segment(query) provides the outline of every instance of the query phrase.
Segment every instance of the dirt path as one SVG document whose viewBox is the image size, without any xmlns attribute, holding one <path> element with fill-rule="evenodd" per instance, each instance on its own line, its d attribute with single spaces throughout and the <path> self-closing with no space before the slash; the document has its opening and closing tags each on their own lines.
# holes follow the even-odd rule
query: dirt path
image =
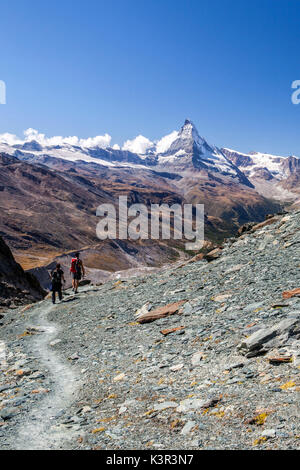
<svg viewBox="0 0 300 470">
<path fill-rule="evenodd" d="M 55 418 L 61 410 L 67 408 L 74 400 L 79 384 L 79 380 L 71 368 L 67 363 L 62 362 L 55 352 L 51 348 L 49 343 L 55 339 L 59 331 L 57 326 L 46 319 L 48 315 L 54 306 L 46 306 L 43 302 L 35 317 L 34 322 L 36 327 L 40 327 L 43 331 L 42 333 L 32 337 L 32 341 L 28 345 L 29 353 L 38 359 L 42 366 L 46 368 L 53 383 L 51 388 L 51 392 L 25 417 L 24 423 L 19 430 L 15 440 L 14 448 L 21 450 L 30 450 L 43 449 L 45 450 L 66 448 L 66 443 L 75 437 L 75 433 L 64 427 L 55 426 Z"/>
</svg>

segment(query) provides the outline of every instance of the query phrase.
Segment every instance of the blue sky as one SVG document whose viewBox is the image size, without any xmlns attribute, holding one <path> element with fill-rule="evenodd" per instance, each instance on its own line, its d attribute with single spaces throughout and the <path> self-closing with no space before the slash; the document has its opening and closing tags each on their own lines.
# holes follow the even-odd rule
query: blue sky
<svg viewBox="0 0 300 470">
<path fill-rule="evenodd" d="M 186 117 L 191 118 L 200 132 L 209 142 L 245 151 L 255 150 L 286 155 L 293 154 L 300 155 L 299 125 L 300 121 L 300 105 L 296 106 L 291 103 L 291 83 L 300 78 L 299 44 L 300 34 L 300 0 L 294 0 L 98 0 L 10 0 L 0 4 L 0 35 L 1 43 L 0 80 L 5 80 L 7 87 L 7 105 L 0 105 L 0 133 L 9 132 L 22 136 L 23 130 L 32 127 L 48 135 L 76 135 L 83 138 L 108 133 L 112 136 L 112 143 L 121 143 L 141 133 L 153 141 L 180 127 Z"/>
</svg>

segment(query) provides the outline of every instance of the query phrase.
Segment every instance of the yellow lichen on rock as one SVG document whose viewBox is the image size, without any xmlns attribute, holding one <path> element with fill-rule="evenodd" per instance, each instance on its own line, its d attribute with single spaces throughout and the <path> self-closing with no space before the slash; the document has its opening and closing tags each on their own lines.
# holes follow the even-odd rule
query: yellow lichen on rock
<svg viewBox="0 0 300 470">
<path fill-rule="evenodd" d="M 101 428 L 97 428 L 93 430 L 92 429 L 92 434 L 96 434 L 102 432 L 106 431 L 105 430 L 105 428 L 103 427 L 99 427 Z"/>
<path fill-rule="evenodd" d="M 258 425 L 262 425 L 264 424 L 267 417 L 269 413 L 265 412 L 262 413 L 258 415 L 254 418 L 256 424 Z"/>
<path fill-rule="evenodd" d="M 290 388 L 292 388 L 296 386 L 295 382 L 291 381 L 288 381 L 288 382 L 280 386 L 280 389 L 285 390 L 286 390 Z"/>
<path fill-rule="evenodd" d="M 263 436 L 264 437 L 261 437 L 257 439 L 253 442 L 253 446 L 255 446 L 263 444 L 265 441 L 266 443 L 267 438 Z"/>
</svg>

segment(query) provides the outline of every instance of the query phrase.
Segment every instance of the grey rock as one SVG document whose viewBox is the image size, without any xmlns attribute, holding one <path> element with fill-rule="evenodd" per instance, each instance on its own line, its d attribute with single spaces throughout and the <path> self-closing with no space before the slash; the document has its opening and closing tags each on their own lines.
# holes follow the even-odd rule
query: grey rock
<svg viewBox="0 0 300 470">
<path fill-rule="evenodd" d="M 204 445 L 203 444 L 201 440 L 200 439 L 196 439 L 192 441 L 191 440 L 191 444 L 190 442 L 191 447 L 200 448 Z"/>
<path fill-rule="evenodd" d="M 162 402 L 164 403 L 159 403 L 154 405 L 153 409 L 155 410 L 153 411 L 163 411 L 169 408 L 175 408 L 179 405 L 177 403 L 173 402 Z"/>
<path fill-rule="evenodd" d="M 266 343 L 276 336 L 276 330 L 272 328 L 268 328 L 264 329 L 261 329 L 256 332 L 249 337 L 243 340 L 242 341 L 238 347 L 239 350 L 248 352 L 256 350 L 260 350 L 264 343 Z"/>
<path fill-rule="evenodd" d="M 184 426 L 181 432 L 182 435 L 187 435 L 191 432 L 194 427 L 195 427 L 196 423 L 195 421 L 188 421 Z"/>
<path fill-rule="evenodd" d="M 275 438 L 276 436 L 276 430 L 274 429 L 267 429 L 262 432 L 262 437 L 271 438 Z"/>
<path fill-rule="evenodd" d="M 218 398 L 212 398 L 205 400 L 200 399 L 196 399 L 190 398 L 192 399 L 186 399 L 180 402 L 180 404 L 177 409 L 177 412 L 182 413 L 186 413 L 191 411 L 195 411 L 204 408 L 209 408 L 215 405 L 219 400 Z"/>
<path fill-rule="evenodd" d="M 4 405 L 8 405 L 14 407 L 20 406 L 22 404 L 26 401 L 27 397 L 25 396 L 21 397 L 19 397 L 13 398 L 9 400 L 5 400 L 3 403 Z"/>
<path fill-rule="evenodd" d="M 0 393 L 2 393 L 4 391 L 13 389 L 18 387 L 18 385 L 16 384 L 6 384 L 0 387 Z"/>
<path fill-rule="evenodd" d="M 264 304 L 264 302 L 254 302 L 256 303 L 252 303 L 245 307 L 243 308 L 244 312 L 249 313 L 247 312 L 252 312 L 257 309 L 262 307 Z"/>
<path fill-rule="evenodd" d="M 12 419 L 19 411 L 19 409 L 15 407 L 8 407 L 1 410 L 0 411 L 0 417 L 5 421 Z"/>
<path fill-rule="evenodd" d="M 225 370 L 230 371 L 234 369 L 241 368 L 242 368 L 246 365 L 245 364 L 244 362 L 238 362 L 230 364 L 223 370 Z"/>
<path fill-rule="evenodd" d="M 274 326 L 274 330 L 275 330 L 277 335 L 282 335 L 283 333 L 290 332 L 290 333 L 293 332 L 295 326 L 299 324 L 300 320 L 297 318 L 292 318 L 294 317 L 290 318 L 287 318 L 283 320 Z"/>
</svg>

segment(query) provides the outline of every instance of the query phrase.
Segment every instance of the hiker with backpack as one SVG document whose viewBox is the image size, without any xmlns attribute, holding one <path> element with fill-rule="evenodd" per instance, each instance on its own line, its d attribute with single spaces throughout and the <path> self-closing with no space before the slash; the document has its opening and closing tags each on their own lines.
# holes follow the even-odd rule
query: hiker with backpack
<svg viewBox="0 0 300 470">
<path fill-rule="evenodd" d="M 70 272 L 72 276 L 72 284 L 73 290 L 76 294 L 78 291 L 79 282 L 81 279 L 83 274 L 83 278 L 85 275 L 85 271 L 82 260 L 80 258 L 80 254 L 79 252 L 75 254 L 75 258 L 72 258 Z"/>
<path fill-rule="evenodd" d="M 52 287 L 52 303 L 55 304 L 56 300 L 56 291 L 58 294 L 59 299 L 61 302 L 62 298 L 62 282 L 66 283 L 65 282 L 63 269 L 62 271 L 61 266 L 59 263 L 55 266 L 57 267 L 52 271 L 51 275 Z"/>
</svg>

